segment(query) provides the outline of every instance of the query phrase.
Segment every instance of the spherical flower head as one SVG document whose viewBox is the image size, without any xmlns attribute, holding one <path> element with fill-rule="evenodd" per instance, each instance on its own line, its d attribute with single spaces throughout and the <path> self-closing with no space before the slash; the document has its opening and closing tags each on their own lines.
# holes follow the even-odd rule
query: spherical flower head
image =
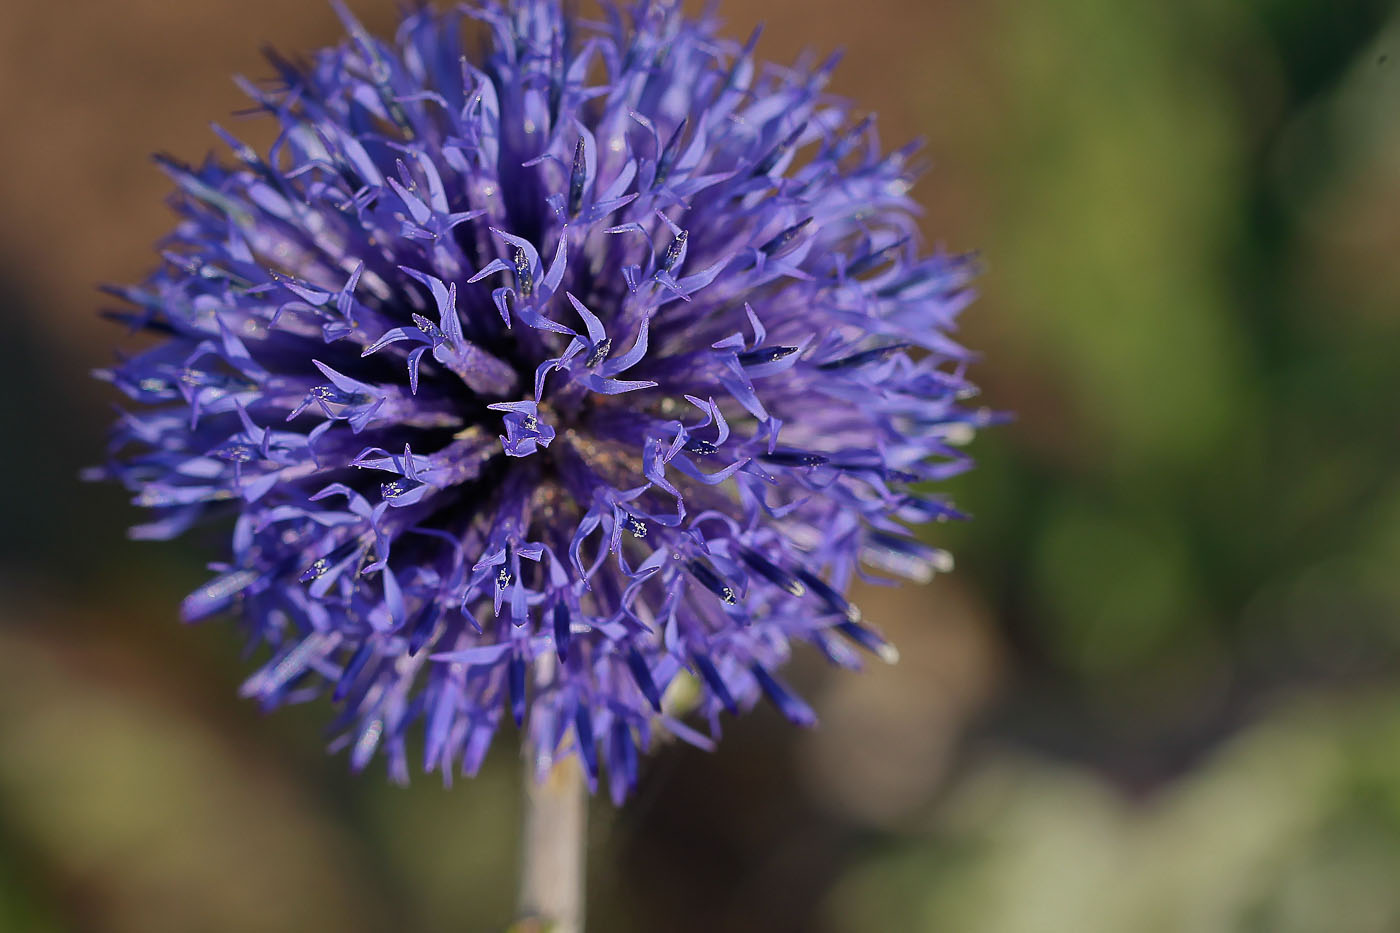
<svg viewBox="0 0 1400 933">
<path fill-rule="evenodd" d="M 615 800 L 637 783 L 638 752 L 666 733 L 708 748 L 722 717 L 768 698 L 795 724 L 812 724 L 813 711 L 776 676 L 795 642 L 809 642 L 841 666 L 858 666 L 857 646 L 890 660 L 894 650 L 843 596 L 853 575 L 886 572 L 924 580 L 948 558 L 911 536 L 911 525 L 958 514 L 927 486 L 970 465 L 959 446 L 988 415 L 966 406 L 968 353 L 948 336 L 970 296 L 966 257 L 919 254 L 909 149 L 883 155 L 871 121 L 822 91 L 832 66 L 780 68 L 755 62 L 755 39 L 736 45 L 668 3 L 645 3 L 596 23 L 575 20 L 553 0 L 410 13 L 391 40 L 376 38 L 342 10 L 350 39 L 299 62 L 272 56 L 278 80 L 244 88 L 279 133 L 263 154 L 216 127 L 234 157 L 195 168 L 161 160 L 177 185 L 180 222 L 165 244 L 164 265 L 139 287 L 113 289 L 131 307 L 114 315 L 154 336 L 153 345 L 103 373 L 133 404 L 116 427 L 107 468 L 155 517 L 132 535 L 163 540 L 205 521 L 232 527 L 230 556 L 182 606 L 187 621 L 234 610 L 269 657 L 242 688 L 268 708 L 328 693 L 341 710 L 335 732 L 357 770 L 383 751 L 395 779 L 407 779 L 410 735 L 425 770 L 476 772 L 504 719 L 514 719 L 538 771 L 575 754 L 594 787 L 604 767 Z"/>
</svg>

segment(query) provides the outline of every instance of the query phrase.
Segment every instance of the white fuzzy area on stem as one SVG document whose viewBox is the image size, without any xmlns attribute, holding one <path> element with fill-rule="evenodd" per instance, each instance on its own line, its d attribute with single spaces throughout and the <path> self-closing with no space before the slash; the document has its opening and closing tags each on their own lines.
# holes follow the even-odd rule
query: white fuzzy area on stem
<svg viewBox="0 0 1400 933">
<path fill-rule="evenodd" d="M 522 931 L 547 931 L 551 933 L 583 933 L 584 923 L 587 793 L 581 767 L 576 756 L 571 755 L 555 763 L 543 780 L 536 780 L 535 761 L 524 762 L 524 817 L 519 914 L 521 921 L 515 929 Z M 536 677 L 540 680 L 547 678 L 550 673 L 537 661 Z"/>
</svg>

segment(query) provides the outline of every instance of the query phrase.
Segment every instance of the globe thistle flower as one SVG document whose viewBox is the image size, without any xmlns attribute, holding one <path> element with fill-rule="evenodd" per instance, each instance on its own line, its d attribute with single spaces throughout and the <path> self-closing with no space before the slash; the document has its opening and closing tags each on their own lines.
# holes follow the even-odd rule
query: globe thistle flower
<svg viewBox="0 0 1400 933">
<path fill-rule="evenodd" d="M 823 91 L 834 62 L 785 68 L 757 63 L 754 44 L 720 39 L 713 19 L 688 20 L 676 5 L 649 3 L 581 23 L 550 0 L 409 13 L 392 39 L 375 38 L 342 9 L 349 40 L 297 62 L 272 55 L 276 82 L 243 87 L 279 132 L 264 154 L 217 127 L 233 158 L 193 167 L 159 159 L 179 189 L 163 266 L 141 286 L 112 289 L 129 307 L 112 315 L 155 337 L 151 346 L 101 373 L 134 403 L 117 424 L 105 475 L 122 481 L 154 516 L 132 536 L 167 540 L 202 522 L 232 523 L 229 557 L 182 605 L 186 621 L 234 611 L 269 657 L 242 688 L 267 708 L 328 694 L 341 711 L 333 730 L 356 770 L 382 751 L 396 780 L 408 777 L 410 735 L 420 732 L 423 769 L 474 774 L 505 719 L 516 722 L 541 773 L 562 756 L 577 755 L 592 787 L 604 769 L 617 800 L 638 781 L 638 755 L 662 732 L 709 748 L 724 712 L 741 712 L 765 697 L 797 725 L 811 725 L 814 713 L 777 675 L 795 642 L 809 642 L 840 666 L 859 666 L 855 646 L 890 660 L 895 651 L 843 595 L 855 575 L 889 572 L 922 581 L 948 559 L 912 536 L 910 525 L 959 514 L 926 486 L 970 466 L 957 445 L 988 416 L 966 406 L 968 353 L 948 335 L 969 298 L 967 257 L 918 253 L 910 148 L 882 154 L 872 121 Z M 666 695 L 679 678 L 691 686 L 694 728 Z M 484 52 L 468 51 L 469 20 L 484 37 Z"/>
</svg>

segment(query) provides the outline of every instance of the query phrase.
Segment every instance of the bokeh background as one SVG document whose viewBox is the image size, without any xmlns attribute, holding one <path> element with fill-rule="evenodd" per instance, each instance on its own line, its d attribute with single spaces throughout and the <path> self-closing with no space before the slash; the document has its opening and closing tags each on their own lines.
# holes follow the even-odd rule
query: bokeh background
<svg viewBox="0 0 1400 933">
<path fill-rule="evenodd" d="M 730 0 L 721 7 L 734 37 L 766 20 L 763 54 L 786 63 L 806 47 L 847 49 L 834 89 L 879 109 L 888 144 L 923 135 L 933 169 L 918 186 L 929 242 L 980 251 L 987 269 L 965 326 L 988 402 L 1019 417 L 975 441 L 982 467 L 954 490 L 976 522 L 935 531 L 960 564 L 927 587 L 860 593 L 863 608 L 902 646 L 902 663 L 853 676 L 802 657 L 793 673 L 824 717 L 819 730 L 797 733 L 766 709 L 732 724 L 717 755 L 670 747 L 649 761 L 639 795 L 620 811 L 599 800 L 590 822 L 590 918 L 593 931 L 1081 933 L 1378 933 L 1400 930 L 1400 258 L 1400 17 L 1392 2 L 1027 0 Z M 206 124 L 242 107 L 231 73 L 262 76 L 261 43 L 296 51 L 339 39 L 329 6 L 280 0 L 9 0 L 0 21 L 0 716 L 0 931 L 492 931 L 510 923 L 517 855 L 518 766 L 506 736 L 480 779 L 446 793 L 432 777 L 401 790 L 323 753 L 324 706 L 263 715 L 234 693 L 247 667 L 233 626 L 180 627 L 175 607 L 204 574 L 198 547 L 126 542 L 132 512 L 117 490 L 79 484 L 77 470 L 99 458 L 112 395 L 86 376 L 124 337 L 97 319 L 95 283 L 141 278 L 167 225 L 167 182 L 146 155 L 161 149 L 195 161 L 216 143 Z M 381 32 L 394 21 L 389 3 L 356 0 L 356 12 Z"/>
</svg>

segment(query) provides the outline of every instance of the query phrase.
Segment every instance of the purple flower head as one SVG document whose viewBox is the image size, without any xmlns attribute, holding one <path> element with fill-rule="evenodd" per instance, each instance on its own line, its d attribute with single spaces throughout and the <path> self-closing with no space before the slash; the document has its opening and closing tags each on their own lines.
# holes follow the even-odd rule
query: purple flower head
<svg viewBox="0 0 1400 933">
<path fill-rule="evenodd" d="M 576 753 L 593 786 L 605 767 L 616 800 L 637 782 L 638 753 L 663 732 L 708 748 L 712 739 L 680 720 L 693 713 L 717 736 L 721 712 L 746 710 L 764 696 L 796 724 L 813 723 L 813 711 L 777 677 L 794 641 L 810 642 L 840 666 L 857 666 L 856 646 L 889 660 L 894 650 L 843 596 L 853 576 L 883 571 L 922 581 L 948 559 L 911 536 L 909 525 L 958 515 L 926 486 L 970 466 L 958 445 L 989 416 L 966 405 L 968 353 L 948 336 L 970 296 L 968 258 L 918 253 L 910 149 L 882 154 L 871 122 L 822 90 L 833 66 L 778 68 L 754 60 L 755 39 L 736 45 L 670 4 L 646 3 L 597 23 L 575 21 L 553 0 L 410 13 L 391 40 L 375 38 L 344 11 L 349 40 L 298 62 L 272 56 L 278 81 L 245 89 L 280 132 L 265 154 L 218 130 L 234 158 L 196 168 L 160 160 L 178 187 L 179 224 L 166 243 L 165 264 L 141 286 L 113 290 L 132 307 L 114 315 L 155 337 L 151 347 L 102 373 L 134 404 L 119 419 L 105 475 L 121 480 L 154 515 L 133 537 L 168 539 L 201 522 L 232 522 L 230 556 L 182 606 L 187 621 L 234 610 L 270 656 L 242 688 L 268 708 L 328 693 L 341 712 L 334 731 L 356 770 L 382 750 L 396 779 L 407 779 L 410 735 L 421 731 L 424 769 L 474 774 L 504 718 L 516 721 L 538 769 Z M 473 29 L 485 38 L 483 54 L 466 51 Z"/>
</svg>

